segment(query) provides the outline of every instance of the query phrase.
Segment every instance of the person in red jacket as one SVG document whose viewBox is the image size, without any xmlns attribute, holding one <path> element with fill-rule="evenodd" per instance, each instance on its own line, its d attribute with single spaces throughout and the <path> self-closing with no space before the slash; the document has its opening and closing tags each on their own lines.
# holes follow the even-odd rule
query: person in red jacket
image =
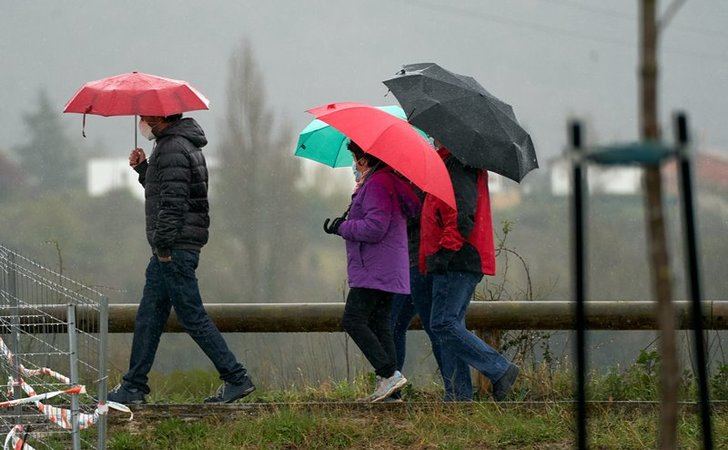
<svg viewBox="0 0 728 450">
<path fill-rule="evenodd" d="M 457 205 L 457 212 L 433 195 L 427 195 L 422 208 L 419 265 L 421 272 L 426 273 L 431 283 L 431 304 L 430 327 L 441 350 L 441 374 L 453 391 L 445 393 L 445 399 L 467 400 L 472 399 L 472 388 L 455 383 L 472 366 L 489 378 L 493 386 L 493 395 L 496 400 L 503 400 L 510 391 L 520 370 L 486 343 L 467 330 L 464 318 L 475 289 L 484 275 L 495 275 L 495 256 L 487 171 L 465 166 L 436 140 L 439 153 L 444 160 L 452 181 Z"/>
</svg>

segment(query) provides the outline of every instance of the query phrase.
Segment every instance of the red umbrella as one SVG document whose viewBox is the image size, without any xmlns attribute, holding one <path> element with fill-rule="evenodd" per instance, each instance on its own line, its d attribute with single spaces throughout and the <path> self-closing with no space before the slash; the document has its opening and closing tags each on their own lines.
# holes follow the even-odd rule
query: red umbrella
<svg viewBox="0 0 728 450">
<path fill-rule="evenodd" d="M 372 106 L 355 103 L 333 103 L 308 110 L 313 116 L 335 128 L 358 144 L 364 151 L 373 155 L 407 178 L 424 191 L 437 197 L 456 210 L 456 204 L 453 189 L 448 172 L 441 158 L 424 138 L 415 131 L 409 123 Z"/>
<path fill-rule="evenodd" d="M 91 114 L 105 116 L 143 115 L 150 116 L 168 116 L 188 111 L 209 109 L 209 101 L 198 91 L 186 82 L 137 72 L 132 72 L 86 83 L 71 99 L 64 108 L 64 113 L 79 113 L 84 114 L 84 129 L 85 127 L 85 114 Z M 136 131 L 135 133 L 135 148 L 136 146 Z"/>
</svg>

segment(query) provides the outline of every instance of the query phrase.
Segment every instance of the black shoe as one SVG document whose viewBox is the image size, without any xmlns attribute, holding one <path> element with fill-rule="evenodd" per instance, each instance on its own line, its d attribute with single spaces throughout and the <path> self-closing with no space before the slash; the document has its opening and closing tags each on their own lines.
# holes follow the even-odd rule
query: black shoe
<svg viewBox="0 0 728 450">
<path fill-rule="evenodd" d="M 493 384 L 493 395 L 496 401 L 503 401 L 512 389 L 514 383 L 520 371 L 517 365 L 510 364 L 508 368 L 498 381 Z"/>
<path fill-rule="evenodd" d="M 256 389 L 250 378 L 246 376 L 243 382 L 239 384 L 235 384 L 227 382 L 220 386 L 215 396 L 209 397 L 204 400 L 204 403 L 231 403 L 243 398 L 251 393 Z"/>
<path fill-rule="evenodd" d="M 106 400 L 126 405 L 135 404 L 146 404 L 145 393 L 138 389 L 123 384 L 119 384 L 108 393 Z"/>
</svg>

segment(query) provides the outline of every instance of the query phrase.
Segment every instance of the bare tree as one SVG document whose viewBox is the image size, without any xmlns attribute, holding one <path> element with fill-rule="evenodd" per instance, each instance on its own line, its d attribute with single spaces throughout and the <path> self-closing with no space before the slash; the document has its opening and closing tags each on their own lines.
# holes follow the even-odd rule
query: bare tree
<svg viewBox="0 0 728 450">
<path fill-rule="evenodd" d="M 222 167 L 218 209 L 226 230 L 232 238 L 231 247 L 236 258 L 230 262 L 235 272 L 240 274 L 243 292 L 248 292 L 256 300 L 284 298 L 293 288 L 300 273 L 296 270 L 306 241 L 301 237 L 300 224 L 302 197 L 295 185 L 300 175 L 300 164 L 292 155 L 292 133 L 289 125 L 274 127 L 274 114 L 265 102 L 264 81 L 249 43 L 243 42 L 230 59 L 227 93 L 228 99 L 221 156 Z"/>
</svg>

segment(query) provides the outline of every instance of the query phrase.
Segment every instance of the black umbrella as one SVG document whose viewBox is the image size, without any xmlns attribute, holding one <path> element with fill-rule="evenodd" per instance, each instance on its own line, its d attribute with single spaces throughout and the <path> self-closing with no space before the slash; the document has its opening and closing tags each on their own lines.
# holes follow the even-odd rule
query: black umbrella
<svg viewBox="0 0 728 450">
<path fill-rule="evenodd" d="M 408 64 L 393 78 L 383 82 L 396 97 L 407 114 L 408 121 L 441 142 L 465 165 L 489 170 L 519 182 L 529 172 L 538 167 L 534 146 L 529 134 L 520 126 L 511 107 L 488 92 L 472 77 L 455 74 L 433 63 Z"/>
</svg>

